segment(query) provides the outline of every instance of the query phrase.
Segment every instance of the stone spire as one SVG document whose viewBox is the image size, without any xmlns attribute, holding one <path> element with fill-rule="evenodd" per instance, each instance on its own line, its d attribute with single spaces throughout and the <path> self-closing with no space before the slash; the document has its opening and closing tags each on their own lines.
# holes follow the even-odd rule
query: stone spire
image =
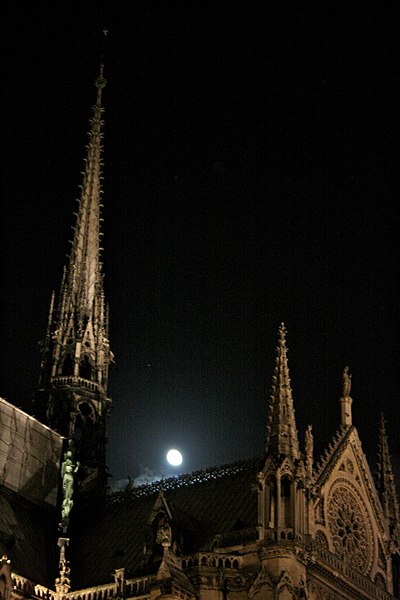
<svg viewBox="0 0 400 600">
<path fill-rule="evenodd" d="M 300 458 L 299 445 L 293 403 L 292 391 L 289 373 L 287 354 L 288 350 L 286 346 L 286 335 L 287 331 L 283 323 L 279 327 L 279 332 L 276 363 L 273 379 L 267 429 L 266 452 L 268 454 L 288 456 L 294 459 Z"/>
<path fill-rule="evenodd" d="M 97 95 L 90 126 L 81 191 L 68 264 L 64 271 L 57 301 L 52 300 L 46 335 L 41 345 L 42 356 L 39 388 L 34 401 L 36 416 L 61 434 L 76 441 L 78 457 L 82 467 L 105 469 L 105 418 L 112 402 L 107 396 L 108 374 L 109 365 L 113 358 L 108 339 L 108 310 L 105 305 L 102 268 L 100 260 L 102 173 L 102 156 L 103 120 L 102 93 L 105 83 L 102 64 L 96 81 Z M 96 478 L 91 472 L 90 478 L 93 482 Z"/>
<path fill-rule="evenodd" d="M 102 132 L 102 114 L 104 110 L 101 103 L 103 89 L 106 83 L 103 74 L 103 65 L 101 65 L 99 77 L 96 79 L 97 95 L 96 103 L 93 109 L 94 114 L 91 120 L 91 129 L 89 135 L 88 151 L 85 166 L 77 216 L 69 263 L 66 294 L 70 310 L 76 310 L 78 318 L 84 320 L 92 316 L 96 308 L 100 309 L 101 304 L 100 297 L 102 290 L 102 283 L 100 257 L 100 216 L 102 188 L 101 184 L 102 178 L 101 172 Z"/>
<path fill-rule="evenodd" d="M 400 556 L 400 512 L 393 471 L 390 456 L 384 417 L 382 413 L 379 436 L 377 470 L 377 486 L 385 516 L 388 522 L 391 536 L 392 550 L 395 550 Z"/>
</svg>

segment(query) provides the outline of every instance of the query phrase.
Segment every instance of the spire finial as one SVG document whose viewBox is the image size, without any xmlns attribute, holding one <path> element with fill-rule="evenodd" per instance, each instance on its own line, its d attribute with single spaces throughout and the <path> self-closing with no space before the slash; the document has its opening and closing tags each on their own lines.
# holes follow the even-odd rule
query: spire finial
<svg viewBox="0 0 400 600">
<path fill-rule="evenodd" d="M 105 86 L 107 82 L 103 75 L 104 71 L 104 65 L 102 62 L 100 65 L 99 76 L 96 78 L 95 83 L 95 87 L 96 85 L 98 91 L 97 95 L 96 108 L 100 108 L 101 106 L 101 98 L 102 90 Z"/>
<path fill-rule="evenodd" d="M 280 346 L 286 346 L 286 340 L 287 330 L 283 322 L 282 322 L 279 327 L 279 328 L 278 332 L 279 336 L 278 342 Z"/>
<path fill-rule="evenodd" d="M 102 62 L 100 65 L 99 75 L 96 79 L 95 82 L 95 86 L 99 89 L 103 89 L 105 86 L 107 82 L 103 75 L 104 71 L 104 65 Z"/>
<path fill-rule="evenodd" d="M 278 331 L 278 342 L 276 362 L 271 393 L 267 431 L 266 449 L 267 453 L 290 456 L 293 458 L 299 458 L 299 445 L 293 405 L 292 391 L 288 365 L 286 341 L 287 330 L 282 322 Z"/>
</svg>

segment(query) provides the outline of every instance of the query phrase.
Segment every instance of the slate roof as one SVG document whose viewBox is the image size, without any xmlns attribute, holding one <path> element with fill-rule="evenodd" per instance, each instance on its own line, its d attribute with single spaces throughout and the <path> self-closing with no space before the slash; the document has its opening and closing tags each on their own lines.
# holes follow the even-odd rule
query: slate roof
<svg viewBox="0 0 400 600">
<path fill-rule="evenodd" d="M 45 509 L 24 499 L 20 495 L 0 486 L 0 555 L 7 555 L 11 562 L 12 570 L 36 583 L 52 587 L 54 586 L 54 574 L 58 559 L 57 546 L 57 520 L 55 510 Z"/>
<path fill-rule="evenodd" d="M 162 487 L 164 496 L 182 536 L 182 554 L 204 550 L 209 552 L 218 534 L 227 534 L 239 530 L 255 530 L 257 523 L 257 495 L 255 490 L 256 476 L 262 465 L 257 458 L 173 478 L 111 495 L 102 509 L 76 519 L 71 534 L 70 551 L 72 588 L 79 589 L 113 581 L 112 573 L 117 568 L 125 567 L 127 578 L 144 573 L 144 545 L 150 529 L 149 519 Z M 223 546 L 223 535 L 219 541 Z"/>
</svg>

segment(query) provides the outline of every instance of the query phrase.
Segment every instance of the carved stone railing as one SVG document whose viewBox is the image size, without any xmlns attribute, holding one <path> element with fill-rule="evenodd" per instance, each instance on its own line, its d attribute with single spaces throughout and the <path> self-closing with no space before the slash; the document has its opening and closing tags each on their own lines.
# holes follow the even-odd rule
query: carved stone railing
<svg viewBox="0 0 400 600">
<path fill-rule="evenodd" d="M 66 594 L 66 598 L 70 600 L 106 600 L 111 598 L 116 595 L 116 587 L 114 582 L 111 583 L 97 586 L 79 590 L 73 591 Z"/>
<path fill-rule="evenodd" d="M 258 538 L 258 533 L 257 528 L 253 527 L 254 528 L 250 528 L 228 532 L 222 534 L 218 534 L 215 538 L 215 547 L 220 548 L 225 548 L 234 546 L 241 545 L 251 542 L 255 542 Z"/>
<path fill-rule="evenodd" d="M 30 596 L 44 600 L 55 600 L 56 592 L 40 584 L 36 584 L 28 579 L 17 574 L 12 572 L 11 575 L 14 586 L 14 589 L 22 593 L 23 595 Z"/>
<path fill-rule="evenodd" d="M 242 557 L 238 556 L 232 557 L 232 555 L 216 553 L 199 553 L 182 558 L 182 568 L 187 569 L 199 567 L 219 568 L 228 569 L 239 569 L 242 565 Z"/>
<path fill-rule="evenodd" d="M 324 547 L 313 540 L 308 540 L 307 549 L 312 552 L 313 556 L 323 563 L 330 567 L 336 574 L 339 579 L 341 575 L 348 580 L 358 589 L 366 593 L 368 597 L 375 598 L 379 600 L 393 600 L 393 596 L 383 589 L 376 585 L 368 578 L 353 569 L 351 563 L 349 566 L 343 561 Z"/>
<path fill-rule="evenodd" d="M 130 579 L 125 580 L 125 591 L 127 596 L 142 596 L 146 595 L 149 591 L 150 582 L 153 580 L 149 577 L 140 577 L 142 578 Z"/>
<path fill-rule="evenodd" d="M 12 572 L 12 580 L 14 585 L 14 589 L 22 593 L 21 595 L 28 596 L 42 600 L 56 600 L 59 596 L 57 592 L 39 584 L 36 584 L 28 579 Z M 63 596 L 69 600 L 108 600 L 117 596 L 117 591 L 115 582 L 110 583 L 69 592 Z M 143 600 L 150 600 L 150 587 L 151 577 L 143 577 L 125 580 L 124 591 L 124 597 L 139 597 Z"/>
<path fill-rule="evenodd" d="M 99 384 L 95 382 L 79 377 L 75 377 L 71 375 L 69 376 L 58 376 L 53 378 L 51 383 L 55 387 L 63 387 L 68 386 L 84 388 L 88 389 L 95 392 L 99 390 Z"/>
<path fill-rule="evenodd" d="M 116 583 L 111 583 L 70 592 L 65 596 L 69 600 L 107 600 L 120 595 L 117 592 Z M 134 597 L 140 597 L 142 600 L 146 600 L 150 598 L 150 582 L 152 581 L 152 577 L 145 576 L 137 578 L 125 580 L 123 594 L 125 598 Z"/>
</svg>

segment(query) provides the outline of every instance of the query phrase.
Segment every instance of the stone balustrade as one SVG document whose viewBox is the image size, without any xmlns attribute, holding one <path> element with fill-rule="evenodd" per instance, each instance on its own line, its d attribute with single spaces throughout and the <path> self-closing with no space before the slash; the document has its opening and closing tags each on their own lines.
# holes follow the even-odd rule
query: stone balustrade
<svg viewBox="0 0 400 600">
<path fill-rule="evenodd" d="M 242 562 L 242 557 L 238 556 L 233 558 L 231 555 L 216 553 L 200 553 L 182 558 L 182 569 L 188 569 L 196 567 L 203 567 L 227 569 L 240 569 Z"/>
<path fill-rule="evenodd" d="M 338 578 L 343 577 L 344 580 L 347 579 L 361 591 L 361 590 L 370 596 L 379 600 L 393 600 L 393 596 L 383 589 L 374 584 L 370 579 L 355 571 L 351 564 L 347 564 L 327 549 L 313 540 L 309 540 L 308 548 L 314 556 L 334 570 Z"/>
<path fill-rule="evenodd" d="M 95 392 L 98 391 L 99 387 L 98 383 L 80 377 L 76 377 L 72 376 L 57 376 L 52 379 L 52 385 L 56 387 L 67 387 L 65 386 L 78 387 L 88 389 Z"/>
</svg>

